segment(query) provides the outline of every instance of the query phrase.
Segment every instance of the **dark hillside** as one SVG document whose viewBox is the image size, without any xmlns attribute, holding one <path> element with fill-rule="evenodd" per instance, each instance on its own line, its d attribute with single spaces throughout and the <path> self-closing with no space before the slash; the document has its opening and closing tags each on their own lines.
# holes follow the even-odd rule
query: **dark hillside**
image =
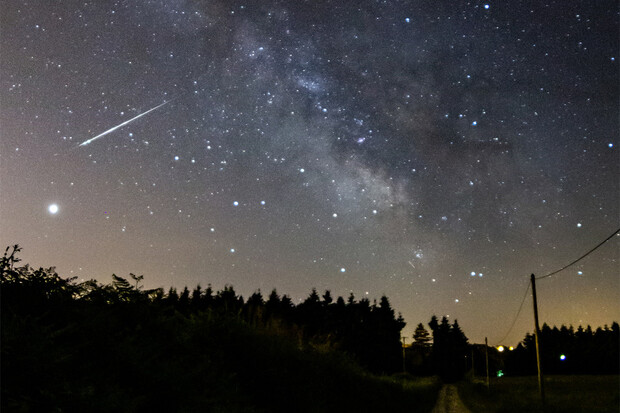
<svg viewBox="0 0 620 413">
<path fill-rule="evenodd" d="M 416 381 L 375 376 L 358 365 L 353 358 L 335 347 L 346 345 L 317 325 L 312 337 L 303 325 L 295 323 L 295 308 L 288 305 L 286 299 L 278 299 L 278 305 L 286 307 L 291 317 L 266 317 L 276 306 L 275 297 L 266 303 L 254 296 L 246 302 L 229 287 L 215 294 L 209 289 L 192 294 L 187 289 L 179 294 L 172 289 L 167 295 L 160 290 L 145 291 L 140 288 L 141 277 L 131 276 L 132 282 L 115 276 L 112 285 L 101 285 L 93 281 L 81 284 L 58 277 L 53 268 L 34 270 L 26 266 L 15 268 L 16 256 L 6 254 L 2 265 L 2 411 L 56 411 L 75 412 L 92 411 L 265 412 L 394 411 L 431 411 L 439 386 L 434 380 Z M 388 304 L 382 302 L 384 314 Z"/>
</svg>

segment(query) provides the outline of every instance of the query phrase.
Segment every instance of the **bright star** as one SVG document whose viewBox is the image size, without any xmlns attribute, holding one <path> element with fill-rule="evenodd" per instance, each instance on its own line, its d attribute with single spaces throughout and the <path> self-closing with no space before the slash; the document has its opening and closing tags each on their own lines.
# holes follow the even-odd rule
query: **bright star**
<svg viewBox="0 0 620 413">
<path fill-rule="evenodd" d="M 48 206 L 48 210 L 50 214 L 54 214 L 58 213 L 59 210 L 59 206 L 55 203 Z"/>
</svg>

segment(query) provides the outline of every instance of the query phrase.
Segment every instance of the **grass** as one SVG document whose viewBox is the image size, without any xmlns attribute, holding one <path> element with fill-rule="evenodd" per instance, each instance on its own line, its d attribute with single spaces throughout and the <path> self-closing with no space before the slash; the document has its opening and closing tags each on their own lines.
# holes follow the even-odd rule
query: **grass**
<svg viewBox="0 0 620 413">
<path fill-rule="evenodd" d="M 620 375 L 576 375 L 572 376 L 545 376 L 545 385 L 546 403 L 543 409 L 540 399 L 537 376 L 492 378 L 489 392 L 484 383 L 479 381 L 473 382 L 462 382 L 458 384 L 459 395 L 467 407 L 473 412 L 505 413 L 518 412 L 566 412 L 570 413 L 589 412 L 604 412 L 617 413 L 620 409 Z"/>
<path fill-rule="evenodd" d="M 417 378 L 407 375 L 373 376 L 344 354 L 333 351 L 319 351 L 309 346 L 300 347 L 297 341 L 276 333 L 253 328 L 238 320 L 201 314 L 187 318 L 175 312 L 157 311 L 143 313 L 140 306 L 108 306 L 83 310 L 54 324 L 42 317 L 17 317 L 3 311 L 1 327 L 2 333 L 2 392 L 0 402 L 0 411 L 31 412 L 48 411 L 83 412 L 148 412 L 152 411 L 249 413 L 398 412 L 430 412 L 435 404 L 441 384 L 436 378 Z"/>
</svg>

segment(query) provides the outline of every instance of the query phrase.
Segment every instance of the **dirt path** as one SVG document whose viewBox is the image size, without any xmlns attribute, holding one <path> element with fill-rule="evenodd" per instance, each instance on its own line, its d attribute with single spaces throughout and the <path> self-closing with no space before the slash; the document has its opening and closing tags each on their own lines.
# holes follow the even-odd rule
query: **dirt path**
<svg viewBox="0 0 620 413">
<path fill-rule="evenodd" d="M 440 391 L 438 400 L 432 412 L 433 413 L 471 413 L 465 406 L 459 397 L 456 387 L 453 385 L 447 384 L 449 385 L 444 385 Z"/>
</svg>

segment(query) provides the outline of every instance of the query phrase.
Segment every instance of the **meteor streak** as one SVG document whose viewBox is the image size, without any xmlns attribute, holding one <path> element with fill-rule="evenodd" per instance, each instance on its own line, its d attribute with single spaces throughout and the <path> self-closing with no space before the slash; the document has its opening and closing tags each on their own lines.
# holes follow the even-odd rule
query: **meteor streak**
<svg viewBox="0 0 620 413">
<path fill-rule="evenodd" d="M 125 121 L 118 125 L 96 136 L 85 141 L 77 146 L 85 146 L 102 137 L 117 130 L 139 118 L 146 115 L 151 112 L 165 105 L 171 101 L 167 101 L 142 113 L 126 121 Z"/>
</svg>

